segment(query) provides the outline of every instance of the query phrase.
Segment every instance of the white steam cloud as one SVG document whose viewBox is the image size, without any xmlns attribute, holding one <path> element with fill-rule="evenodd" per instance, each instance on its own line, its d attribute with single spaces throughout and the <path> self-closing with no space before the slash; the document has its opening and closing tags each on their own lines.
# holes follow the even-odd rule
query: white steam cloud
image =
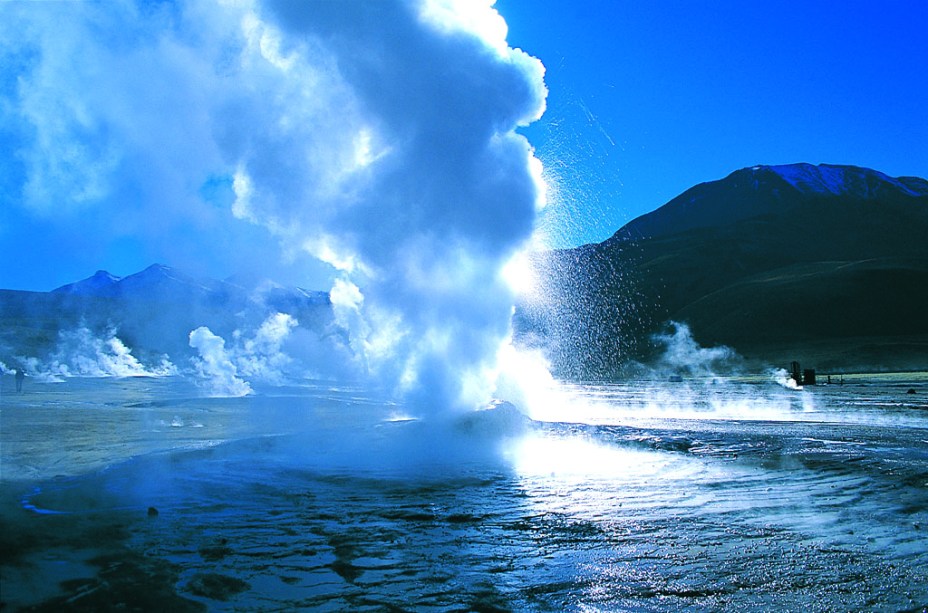
<svg viewBox="0 0 928 613">
<path fill-rule="evenodd" d="M 199 327 L 189 333 L 189 345 L 199 353 L 192 361 L 196 377 L 210 395 L 221 397 L 237 397 L 253 393 L 252 382 L 280 385 L 293 378 L 298 378 L 301 373 L 293 371 L 302 366 L 282 349 L 299 322 L 289 314 L 276 313 L 268 317 L 251 336 L 238 329 L 233 334 L 231 343 L 227 345 L 226 340 L 205 326 Z"/>
<path fill-rule="evenodd" d="M 786 369 L 778 368 L 770 370 L 770 376 L 771 380 L 788 389 L 797 390 L 801 390 L 804 388 L 795 381 Z"/>
<path fill-rule="evenodd" d="M 54 352 L 42 359 L 34 356 L 18 356 L 16 360 L 30 375 L 42 381 L 59 382 L 68 377 L 155 377 L 176 375 L 179 371 L 167 356 L 162 356 L 153 363 L 145 364 L 132 353 L 132 349 L 119 338 L 115 329 L 108 329 L 100 337 L 88 328 L 83 326 L 78 328 L 59 332 Z"/>
<path fill-rule="evenodd" d="M 544 196 L 531 146 L 515 129 L 538 118 L 545 108 L 542 63 L 505 43 L 506 25 L 489 0 L 427 0 L 308 2 L 242 0 L 159 3 L 125 0 L 113 3 L 7 3 L 0 25 L 0 58 L 16 75 L 0 83 L 0 130 L 11 136 L 17 163 L 4 171 L 1 183 L 12 187 L 16 206 L 51 223 L 71 223 L 80 216 L 89 237 L 139 240 L 151 253 L 171 249 L 177 258 L 229 259 L 231 266 L 273 265 L 272 245 L 288 264 L 309 269 L 325 261 L 335 280 L 332 303 L 349 333 L 354 365 L 422 411 L 472 408 L 490 400 L 499 350 L 509 335 L 514 292 L 501 271 L 529 241 Z M 224 378 L 231 391 L 245 392 L 244 375 L 281 366 L 260 359 L 236 365 L 210 331 L 199 329 L 189 339 L 201 355 L 203 373 Z M 252 356 L 270 356 L 254 346 Z"/>
<path fill-rule="evenodd" d="M 145 366 L 132 354 L 132 350 L 117 336 L 115 330 L 109 330 L 104 337 L 97 337 L 85 326 L 72 331 L 60 332 L 58 349 L 53 358 L 51 371 L 62 376 L 85 376 L 98 377 L 115 376 L 120 377 L 143 376 L 167 376 L 176 373 L 176 369 L 166 356 L 161 358 L 158 364 L 153 366 Z"/>
<path fill-rule="evenodd" d="M 284 376 L 293 362 L 292 358 L 282 351 L 282 346 L 290 334 L 292 329 L 298 325 L 298 321 L 289 314 L 281 313 L 276 313 L 265 320 L 256 332 L 253 338 L 242 339 L 242 349 L 237 360 L 238 370 L 243 376 L 257 378 L 277 384 L 281 384 L 284 380 Z"/>
<path fill-rule="evenodd" d="M 238 376 L 238 369 L 226 350 L 225 345 L 225 340 L 211 332 L 208 327 L 199 327 L 191 332 L 189 336 L 190 346 L 197 350 L 200 357 L 194 360 L 194 365 L 198 375 L 207 387 L 211 395 L 220 397 L 227 396 L 233 397 L 244 396 L 252 393 L 252 388 L 247 382 Z"/>
<path fill-rule="evenodd" d="M 734 350 L 727 346 L 703 347 L 696 342 L 687 324 L 673 321 L 668 323 L 672 330 L 662 334 L 655 335 L 653 340 L 662 348 L 662 352 L 654 366 L 654 371 L 663 376 L 670 375 L 704 377 L 709 377 L 719 374 L 730 374 L 739 366 L 740 358 Z"/>
<path fill-rule="evenodd" d="M 286 60 L 274 65 L 281 74 L 313 73 L 334 95 L 341 110 L 337 126 L 319 130 L 314 126 L 332 119 L 331 109 L 303 104 L 305 134 L 283 134 L 263 150 L 249 149 L 239 158 L 238 177 L 247 188 L 236 192 L 241 208 L 285 238 L 296 235 L 302 248 L 334 265 L 341 273 L 332 300 L 352 337 L 351 346 L 375 380 L 396 388 L 418 408 L 474 407 L 490 400 L 495 355 L 508 334 L 513 294 L 500 272 L 532 234 L 540 190 L 530 170 L 531 148 L 513 129 L 538 117 L 544 106 L 541 63 L 504 44 L 505 25 L 486 4 L 481 11 L 467 4 L 357 2 L 271 5 L 260 34 L 275 43 L 288 40 Z M 305 181 L 305 172 L 281 176 L 279 167 L 294 159 L 321 158 L 309 164 L 313 180 Z M 458 15 L 457 6 L 471 9 Z"/>
</svg>

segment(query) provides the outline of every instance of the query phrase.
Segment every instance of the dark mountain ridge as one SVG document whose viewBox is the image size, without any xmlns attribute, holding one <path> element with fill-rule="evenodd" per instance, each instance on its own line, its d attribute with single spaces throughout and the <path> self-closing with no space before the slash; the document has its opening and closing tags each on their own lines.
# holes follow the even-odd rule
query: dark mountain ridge
<svg viewBox="0 0 928 613">
<path fill-rule="evenodd" d="M 723 179 L 700 184 L 686 191 L 663 206 L 628 223 L 605 242 L 676 235 L 689 230 L 724 226 L 732 223 L 753 219 L 774 218 L 782 220 L 785 213 L 793 211 L 803 219 L 818 207 L 820 214 L 844 212 L 861 213 L 869 206 L 889 207 L 903 214 L 925 215 L 924 207 L 919 207 L 918 200 L 928 197 L 928 180 L 914 177 L 892 178 L 878 171 L 852 166 L 802 164 L 759 166 L 737 170 Z"/>
<path fill-rule="evenodd" d="M 583 304 L 589 323 L 557 323 L 559 337 L 585 335 L 584 363 L 568 363 L 562 371 L 570 376 L 613 377 L 623 361 L 650 358 L 650 336 L 667 320 L 688 321 L 697 340 L 705 344 L 728 344 L 753 361 L 778 363 L 800 358 L 806 345 L 816 344 L 816 359 L 829 368 L 875 368 L 928 367 L 928 260 L 928 181 L 913 177 L 891 178 L 880 172 L 852 166 L 797 164 L 743 168 L 720 180 L 697 185 L 651 213 L 631 221 L 605 242 L 553 253 L 543 265 L 555 279 L 555 296 Z M 549 313 L 527 313 L 528 328 L 551 327 Z M 869 345 L 867 361 L 856 360 L 855 347 Z"/>
<path fill-rule="evenodd" d="M 538 256 L 539 273 L 549 282 L 547 296 L 518 305 L 515 330 L 520 343 L 545 347 L 559 377 L 605 379 L 622 376 L 626 364 L 655 358 L 652 336 L 670 320 L 687 321 L 699 343 L 730 345 L 756 366 L 784 365 L 794 358 L 830 370 L 928 368 L 928 180 L 910 177 L 892 178 L 880 172 L 852 166 L 798 164 L 745 168 L 719 180 L 695 186 L 658 209 L 625 225 L 606 241 Z M 226 338 L 276 312 L 290 314 L 320 339 L 334 332 L 329 294 L 282 286 L 260 279 L 231 278 L 224 281 L 197 278 L 159 264 L 121 279 L 105 271 L 47 293 L 0 290 L 0 355 L 34 355 L 52 350 L 61 331 L 83 326 L 99 332 L 114 328 L 130 347 L 151 353 L 189 354 L 188 332 L 203 325 Z"/>
</svg>

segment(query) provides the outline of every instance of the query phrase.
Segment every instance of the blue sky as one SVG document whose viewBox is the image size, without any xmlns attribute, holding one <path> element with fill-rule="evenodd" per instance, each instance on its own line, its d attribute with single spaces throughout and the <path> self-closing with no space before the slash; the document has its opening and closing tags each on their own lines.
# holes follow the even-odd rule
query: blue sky
<svg viewBox="0 0 928 613">
<path fill-rule="evenodd" d="M 346 127 L 312 106 L 327 106 L 344 115 L 368 162 L 390 158 L 391 144 L 366 131 L 369 117 L 324 63 L 309 67 L 288 83 L 277 78 L 294 51 L 286 28 L 235 59 L 229 40 L 267 35 L 269 26 L 211 9 L 208 0 L 179 3 L 5 3 L 0 24 L 0 211 L 0 288 L 47 290 L 103 269 L 127 275 L 157 261 L 218 278 L 244 271 L 270 274 L 285 282 L 324 289 L 326 269 L 300 256 L 305 251 L 330 253 L 344 247 L 321 239 L 308 246 L 305 236 L 346 223 L 346 218 L 316 220 L 332 212 L 323 206 L 310 215 L 290 204 L 312 196 L 306 186 L 333 170 L 324 166 L 357 157 L 359 148 L 341 150 Z M 928 2 L 642 2 L 498 0 L 496 8 L 508 22 L 508 43 L 540 59 L 546 67 L 547 111 L 541 120 L 522 130 L 546 166 L 551 204 L 542 223 L 550 245 L 561 247 L 606 239 L 625 222 L 656 208 L 696 183 L 718 179 L 744 166 L 798 162 L 850 164 L 871 167 L 891 175 L 928 176 Z M 406 109 L 433 123 L 441 122 L 441 109 L 424 104 Z M 302 177 L 293 157 L 319 155 L 317 168 Z M 479 107 L 483 94 L 472 90 L 455 112 Z M 236 81 L 223 72 L 236 60 L 249 61 Z M 430 79 L 429 59 L 404 58 L 408 66 L 424 66 L 420 79 Z M 296 24 L 305 18 L 280 9 L 278 22 Z M 311 82 L 327 86 L 307 97 L 301 86 Z M 397 105 L 380 115 L 398 120 Z M 274 131 L 284 124 L 298 127 L 285 134 Z"/>
<path fill-rule="evenodd" d="M 602 0 L 578 2 L 529 2 L 522 0 L 500 0 L 496 5 L 509 24 L 509 44 L 526 49 L 544 62 L 549 93 L 547 115 L 527 132 L 548 166 L 558 168 L 568 186 L 565 205 L 572 213 L 553 234 L 561 244 L 603 240 L 629 220 L 658 207 L 694 184 L 724 177 L 736 169 L 757 164 L 814 163 L 850 164 L 874 168 L 890 175 L 928 176 L 928 2 L 921 0 L 876 2 L 811 0 L 782 2 L 724 1 L 625 2 Z"/>
</svg>

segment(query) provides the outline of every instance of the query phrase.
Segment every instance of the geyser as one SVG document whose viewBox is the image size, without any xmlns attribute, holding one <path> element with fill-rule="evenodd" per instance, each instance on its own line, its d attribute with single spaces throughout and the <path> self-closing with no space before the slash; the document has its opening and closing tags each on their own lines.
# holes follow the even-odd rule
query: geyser
<svg viewBox="0 0 928 613">
<path fill-rule="evenodd" d="M 509 336 L 514 290 L 501 272 L 530 239 L 543 199 L 539 164 L 525 138 L 514 131 L 542 115 L 546 93 L 541 62 L 506 44 L 506 23 L 489 2 L 425 0 L 313 2 L 192 0 L 188 2 L 8 6 L 0 30 L 5 56 L 16 60 L 17 84 L 3 90 L 4 107 L 21 121 L 11 137 L 20 163 L 12 178 L 30 215 L 44 216 L 56 232 L 81 222 L 85 241 L 122 249 L 134 243 L 142 256 L 156 252 L 176 263 L 197 262 L 202 270 L 224 261 L 226 274 L 244 268 L 274 278 L 275 270 L 310 271 L 325 263 L 337 318 L 348 330 L 350 351 L 335 370 L 368 378 L 420 412 L 469 409 L 492 399 L 498 354 Z M 200 361 L 201 371 L 221 369 L 230 383 L 248 386 L 226 361 Z M 196 330 L 190 341 L 201 353 L 221 347 L 208 330 Z"/>
<path fill-rule="evenodd" d="M 490 400 L 496 355 L 508 334 L 514 293 L 501 273 L 505 264 L 524 246 L 532 231 L 541 193 L 529 143 L 513 130 L 541 115 L 544 97 L 541 63 L 505 45 L 505 23 L 488 5 L 464 21 L 464 4 L 359 2 L 302 4 L 272 3 L 261 16 L 265 36 L 273 36 L 287 52 L 287 60 L 278 67 L 280 79 L 325 67 L 325 79 L 347 112 L 322 140 L 311 132 L 273 142 L 270 151 L 251 150 L 237 160 L 237 183 L 249 188 L 237 190 L 236 209 L 274 229 L 283 224 L 300 248 L 334 265 L 339 277 L 337 308 L 349 312 L 354 349 L 364 368 L 380 382 L 397 389 L 415 409 L 473 408 Z M 268 153 L 281 161 L 311 159 L 300 173 L 282 174 L 282 164 L 268 164 Z M 313 112 L 313 120 L 332 119 L 330 107 Z"/>
</svg>

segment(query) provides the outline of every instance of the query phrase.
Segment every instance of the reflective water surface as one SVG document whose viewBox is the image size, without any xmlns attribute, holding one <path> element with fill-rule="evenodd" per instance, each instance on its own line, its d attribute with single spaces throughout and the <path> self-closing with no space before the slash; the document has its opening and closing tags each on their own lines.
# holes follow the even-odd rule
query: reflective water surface
<svg viewBox="0 0 928 613">
<path fill-rule="evenodd" d="M 2 600 L 12 608 L 287 610 L 661 611 L 670 610 L 919 610 L 928 604 L 928 382 L 915 378 L 872 377 L 793 392 L 770 383 L 716 381 L 567 386 L 524 420 L 506 405 L 437 424 L 411 419 L 399 408 L 348 386 L 326 384 L 265 390 L 239 399 L 205 398 L 181 379 L 72 379 L 60 384 L 32 383 L 22 395 L 5 393 L 0 400 Z"/>
</svg>

